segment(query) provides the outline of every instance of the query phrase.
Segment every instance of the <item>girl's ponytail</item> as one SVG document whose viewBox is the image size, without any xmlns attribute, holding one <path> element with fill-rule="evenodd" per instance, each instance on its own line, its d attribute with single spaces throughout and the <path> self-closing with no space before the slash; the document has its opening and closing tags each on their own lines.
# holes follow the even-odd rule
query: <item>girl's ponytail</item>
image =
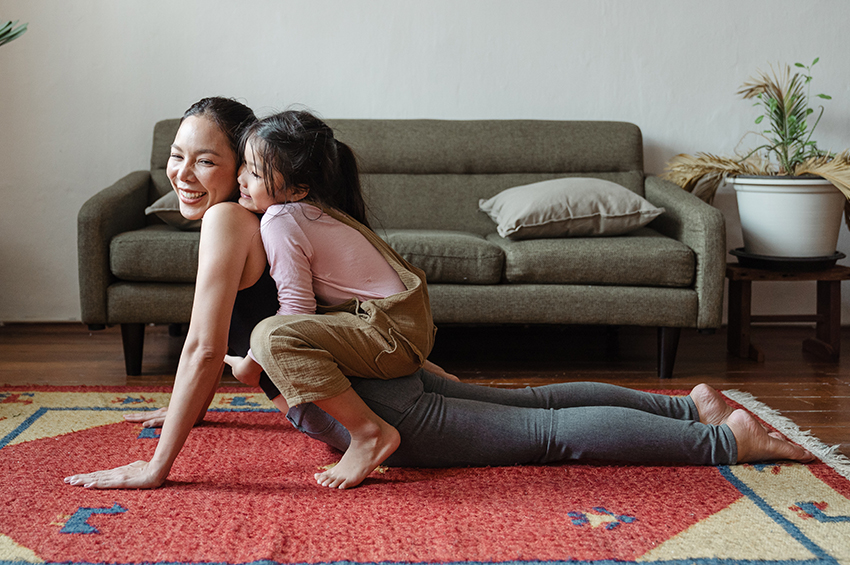
<svg viewBox="0 0 850 565">
<path fill-rule="evenodd" d="M 359 169 L 355 155 L 348 145 L 335 139 L 337 158 L 338 180 L 341 186 L 339 192 L 342 201 L 337 208 L 344 212 L 365 226 L 370 227 L 368 222 L 365 203 L 362 193 L 362 189 L 360 181 Z"/>
</svg>

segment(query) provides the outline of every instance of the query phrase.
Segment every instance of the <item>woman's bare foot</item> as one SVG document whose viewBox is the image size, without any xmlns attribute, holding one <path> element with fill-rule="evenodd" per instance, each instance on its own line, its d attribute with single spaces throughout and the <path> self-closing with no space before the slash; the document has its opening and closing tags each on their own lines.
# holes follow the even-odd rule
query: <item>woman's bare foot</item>
<svg viewBox="0 0 850 565">
<path fill-rule="evenodd" d="M 775 433 L 768 433 L 756 419 L 744 410 L 739 409 L 734 411 L 726 418 L 726 423 L 732 431 L 736 439 L 738 455 L 737 462 L 740 463 L 779 460 L 793 460 L 801 462 L 810 462 L 816 459 L 809 451 L 780 437 Z"/>
<path fill-rule="evenodd" d="M 732 414 L 733 408 L 727 404 L 724 397 L 717 391 L 707 384 L 698 384 L 691 392 L 689 396 L 695 404 L 699 413 L 701 423 L 713 425 L 720 425 L 726 422 L 727 418 Z"/>
<path fill-rule="evenodd" d="M 352 434 L 351 443 L 338 464 L 324 472 L 314 474 L 318 484 L 331 488 L 347 489 L 357 486 L 388 457 L 400 446 L 400 436 L 396 428 L 378 419 L 376 428 L 363 434 Z"/>
</svg>

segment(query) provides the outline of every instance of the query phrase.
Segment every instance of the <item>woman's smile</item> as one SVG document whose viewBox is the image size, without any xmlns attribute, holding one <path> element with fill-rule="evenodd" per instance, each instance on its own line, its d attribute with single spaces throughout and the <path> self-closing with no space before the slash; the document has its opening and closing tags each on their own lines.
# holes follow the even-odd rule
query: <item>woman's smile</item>
<svg viewBox="0 0 850 565">
<path fill-rule="evenodd" d="M 214 121 L 202 115 L 188 117 L 183 120 L 176 135 L 166 169 L 166 173 L 180 201 L 182 215 L 188 219 L 200 219 L 208 208 L 219 202 L 232 199 L 236 189 L 237 160 L 226 135 Z"/>
<path fill-rule="evenodd" d="M 179 187 L 177 189 L 178 195 L 180 199 L 185 201 L 188 203 L 193 203 L 203 197 L 207 193 L 203 191 L 194 191 Z"/>
</svg>

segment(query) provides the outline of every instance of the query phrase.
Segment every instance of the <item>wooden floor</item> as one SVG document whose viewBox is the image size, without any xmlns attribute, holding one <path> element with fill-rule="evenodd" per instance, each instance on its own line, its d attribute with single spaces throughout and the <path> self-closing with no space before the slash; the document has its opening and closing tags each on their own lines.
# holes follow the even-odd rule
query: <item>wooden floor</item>
<svg viewBox="0 0 850 565">
<path fill-rule="evenodd" d="M 621 329 L 557 327 L 441 328 L 432 360 L 466 381 L 486 385 L 510 387 L 582 380 L 602 381 L 639 389 L 687 389 L 703 381 L 721 389 L 736 389 L 751 393 L 827 443 L 840 446 L 840 452 L 850 457 L 850 327 L 842 330 L 842 349 L 846 355 L 836 363 L 822 362 L 802 352 L 802 340 L 813 335 L 813 327 L 753 327 L 753 339 L 766 353 L 764 364 L 727 355 L 725 329 L 708 336 L 689 330 L 683 331 L 673 379 L 661 381 L 656 376 L 656 345 L 655 330 L 629 327 Z M 82 324 L 10 324 L 0 327 L 0 384 L 25 385 L 125 385 L 166 386 L 172 384 L 183 339 L 169 336 L 167 326 L 147 327 L 142 377 L 125 376 L 119 328 L 90 332 Z M 240 385 L 228 375 L 222 384 Z"/>
</svg>

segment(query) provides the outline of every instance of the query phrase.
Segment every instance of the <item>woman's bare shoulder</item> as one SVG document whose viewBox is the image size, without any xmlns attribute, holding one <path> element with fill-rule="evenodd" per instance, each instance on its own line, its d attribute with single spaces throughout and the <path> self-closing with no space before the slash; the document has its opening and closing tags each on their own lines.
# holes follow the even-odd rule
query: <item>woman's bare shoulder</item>
<svg viewBox="0 0 850 565">
<path fill-rule="evenodd" d="M 252 237 L 259 229 L 260 221 L 257 215 L 234 202 L 222 202 L 210 207 L 204 215 L 202 222 L 202 238 L 205 233 L 215 232 L 219 233 L 224 232 L 233 237 Z"/>
<path fill-rule="evenodd" d="M 259 225 L 259 217 L 254 213 L 235 202 L 222 202 L 214 205 L 207 210 L 203 217 L 203 223 L 208 223 L 208 220 L 217 221 L 239 221 L 248 223 L 250 225 Z"/>
<path fill-rule="evenodd" d="M 210 258 L 210 264 L 226 263 L 234 261 L 242 266 L 239 289 L 253 285 L 259 278 L 266 266 L 266 256 L 259 230 L 261 221 L 257 215 L 234 202 L 224 202 L 212 206 L 204 215 L 201 232 L 201 256 Z M 231 268 L 230 272 L 238 272 Z"/>
</svg>

